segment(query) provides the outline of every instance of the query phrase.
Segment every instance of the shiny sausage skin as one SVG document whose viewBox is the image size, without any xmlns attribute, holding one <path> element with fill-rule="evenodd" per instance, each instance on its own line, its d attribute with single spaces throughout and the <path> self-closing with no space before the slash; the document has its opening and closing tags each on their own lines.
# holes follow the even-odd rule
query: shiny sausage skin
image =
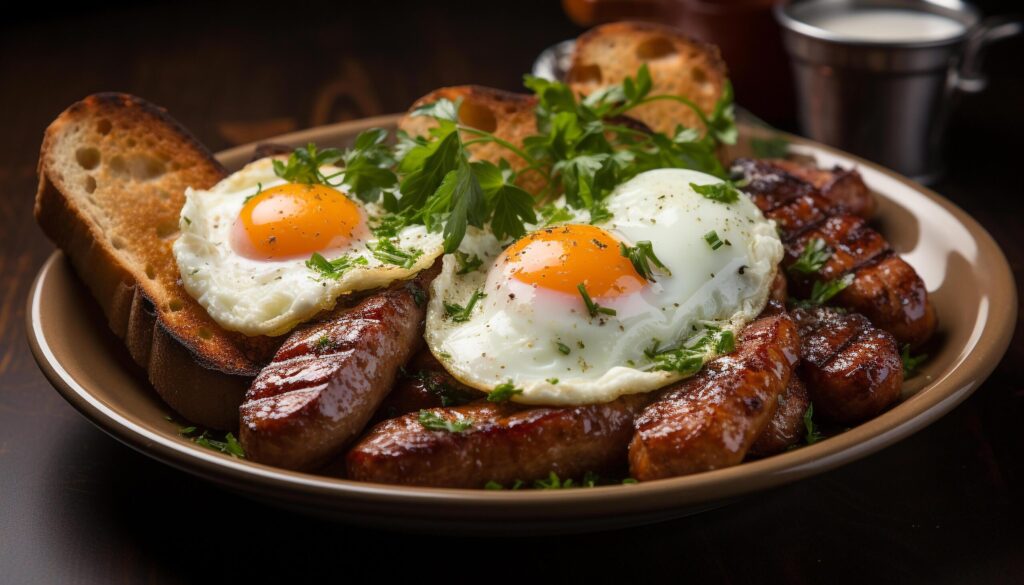
<svg viewBox="0 0 1024 585">
<path fill-rule="evenodd" d="M 465 404 L 487 397 L 484 393 L 460 383 L 450 375 L 428 350 L 423 349 L 414 356 L 399 375 L 391 391 L 384 399 L 369 423 L 373 425 L 381 421 L 424 409 Z"/>
<path fill-rule="evenodd" d="M 875 198 L 864 182 L 858 171 L 851 169 L 844 169 L 837 166 L 830 170 L 819 169 L 813 166 L 783 159 L 768 159 L 769 163 L 793 176 L 810 184 L 826 198 L 843 207 L 851 213 L 860 217 L 869 219 L 874 215 L 876 208 Z"/>
<path fill-rule="evenodd" d="M 893 334 L 899 342 L 916 347 L 927 341 L 937 326 L 936 314 L 923 282 L 913 269 L 892 251 L 886 240 L 860 217 L 847 213 L 844 206 L 820 194 L 812 184 L 792 175 L 772 161 L 740 159 L 734 163 L 733 172 L 749 181 L 744 189 L 768 218 L 777 221 L 786 250 L 783 266 L 790 267 L 813 239 L 821 239 L 834 252 L 828 262 L 816 273 L 807 275 L 787 270 L 793 296 L 807 298 L 815 281 L 826 281 L 853 273 L 853 283 L 832 299 L 832 303 L 862 313 L 879 327 Z"/>
<path fill-rule="evenodd" d="M 766 429 L 777 407 L 779 395 L 786 389 L 798 361 L 799 340 L 795 324 L 786 313 L 758 318 L 745 328 L 735 352 L 715 359 L 695 376 L 663 390 L 656 400 L 644 409 L 634 424 L 635 432 L 629 447 L 630 476 L 642 481 L 685 475 L 735 465 L 743 460 L 751 446 Z"/>
<path fill-rule="evenodd" d="M 872 418 L 887 408 L 899 398 L 903 380 L 902 362 L 899 349 L 892 335 L 873 326 L 864 316 L 854 313 L 846 313 L 823 307 L 808 309 L 794 309 L 791 314 L 798 326 L 802 341 L 800 375 L 806 384 L 816 414 L 839 423 L 854 424 Z"/>
<path fill-rule="evenodd" d="M 382 422 L 365 435 L 349 452 L 346 458 L 348 478 L 360 481 L 442 487 L 481 488 L 491 480 L 507 486 L 518 480 L 528 481 L 547 477 L 552 470 L 562 478 L 577 477 L 589 471 L 598 472 L 619 469 L 624 462 L 634 417 L 649 399 L 647 394 L 624 396 L 610 403 L 572 407 L 540 407 L 482 401 L 457 407 L 437 408 L 428 411 L 451 421 L 471 419 L 471 427 L 461 432 L 426 429 L 419 421 L 419 413 L 415 412 Z"/>
<path fill-rule="evenodd" d="M 804 416 L 810 404 L 807 388 L 798 375 L 794 374 L 790 377 L 790 381 L 783 393 L 779 396 L 777 408 L 766 429 L 757 439 L 748 451 L 748 455 L 759 457 L 764 457 L 782 452 L 791 446 L 798 443 L 806 432 L 804 421 Z"/>
<path fill-rule="evenodd" d="M 337 313 L 325 321 L 304 326 L 291 333 L 272 361 L 255 379 L 241 406 L 240 440 L 248 458 L 258 462 L 290 469 L 310 469 L 325 462 L 337 454 L 360 433 L 391 387 L 399 370 L 421 345 L 426 303 L 426 273 L 415 279 L 399 283 L 368 297 L 353 308 Z"/>
</svg>

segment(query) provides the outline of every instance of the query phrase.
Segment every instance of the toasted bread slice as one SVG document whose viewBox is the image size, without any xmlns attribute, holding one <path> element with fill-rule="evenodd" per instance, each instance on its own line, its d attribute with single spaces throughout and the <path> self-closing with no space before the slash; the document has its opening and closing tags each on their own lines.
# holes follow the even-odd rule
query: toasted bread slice
<svg viewBox="0 0 1024 585">
<path fill-rule="evenodd" d="M 182 288 L 171 245 L 177 234 L 185 187 L 208 188 L 227 175 L 225 170 L 201 144 L 160 108 L 133 96 L 105 92 L 91 96 L 65 110 L 46 130 L 39 161 L 35 217 L 44 231 L 65 254 L 101 306 L 114 333 L 123 338 L 133 359 L 145 369 L 156 391 L 175 410 L 189 420 L 211 428 L 230 429 L 238 426 L 238 406 L 251 380 L 276 349 L 279 341 L 267 338 L 251 338 L 223 330 Z"/>
<path fill-rule="evenodd" d="M 643 64 L 647 63 L 653 82 L 651 95 L 665 94 L 682 96 L 692 101 L 706 114 L 712 113 L 717 100 L 722 96 L 728 73 L 717 47 L 689 39 L 677 30 L 666 26 L 643 22 L 616 22 L 595 27 L 577 39 L 567 80 L 574 91 L 582 95 L 587 95 L 605 87 L 620 83 L 627 77 L 635 76 Z M 631 109 L 628 115 L 639 120 L 655 131 L 672 134 L 678 124 L 703 130 L 704 126 L 697 114 L 686 105 L 668 100 L 655 102 Z"/>
<path fill-rule="evenodd" d="M 536 99 L 531 95 L 515 93 L 481 86 L 469 85 L 441 88 L 423 96 L 412 105 L 410 112 L 422 106 L 443 99 L 454 101 L 460 100 L 459 119 L 463 125 L 492 133 L 518 147 L 522 147 L 523 138 L 537 133 L 535 113 Z M 493 143 L 472 144 L 468 149 L 475 160 L 485 160 L 496 164 L 504 157 L 513 169 L 518 170 L 527 167 L 527 162 L 503 146 Z M 399 123 L 399 128 L 413 136 L 424 135 L 437 124 L 432 118 L 424 116 L 412 116 L 407 114 Z M 531 171 L 520 175 L 517 182 L 519 186 L 531 193 L 537 194 L 546 184 L 541 173 Z M 469 140 L 475 137 L 467 133 L 465 139 Z"/>
</svg>

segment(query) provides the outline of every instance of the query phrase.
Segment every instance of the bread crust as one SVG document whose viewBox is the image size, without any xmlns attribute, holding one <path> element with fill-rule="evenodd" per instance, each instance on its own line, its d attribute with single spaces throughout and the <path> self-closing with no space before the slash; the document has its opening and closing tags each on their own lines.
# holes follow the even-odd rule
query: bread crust
<svg viewBox="0 0 1024 585">
<path fill-rule="evenodd" d="M 186 186 L 209 188 L 227 174 L 209 151 L 162 109 L 134 96 L 116 93 L 94 94 L 68 108 L 47 128 L 40 152 L 35 217 L 45 233 L 65 254 L 104 312 L 111 330 L 123 340 L 133 360 L 145 369 L 154 388 L 171 407 L 186 419 L 210 428 L 237 429 L 238 407 L 247 386 L 280 343 L 272 338 L 249 338 L 221 329 L 182 288 L 170 248 Z"/>
</svg>

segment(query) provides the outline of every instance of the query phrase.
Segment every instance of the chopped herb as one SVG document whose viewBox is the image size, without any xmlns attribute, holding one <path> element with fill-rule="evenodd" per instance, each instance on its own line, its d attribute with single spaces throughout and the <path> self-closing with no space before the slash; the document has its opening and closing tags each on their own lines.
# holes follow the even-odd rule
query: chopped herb
<svg viewBox="0 0 1024 585">
<path fill-rule="evenodd" d="M 595 473 L 591 471 L 586 471 L 581 480 L 582 487 L 595 487 L 598 483 L 600 481 L 600 477 Z"/>
<path fill-rule="evenodd" d="M 332 348 L 333 343 L 329 336 L 325 334 L 318 338 L 315 346 L 317 351 L 321 352 Z"/>
<path fill-rule="evenodd" d="M 185 216 L 183 216 L 183 220 L 185 221 L 187 225 L 191 225 L 192 223 L 191 219 L 189 217 Z"/>
<path fill-rule="evenodd" d="M 637 273 L 648 281 L 655 282 L 651 265 L 652 264 L 662 270 L 666 275 L 671 276 L 671 272 L 667 268 L 654 253 L 651 241 L 638 241 L 634 247 L 627 246 L 625 243 L 620 243 L 620 251 L 621 255 L 629 259 Z"/>
<path fill-rule="evenodd" d="M 491 480 L 484 485 L 484 490 L 502 490 L 504 489 L 503 485 L 495 481 Z"/>
<path fill-rule="evenodd" d="M 463 275 L 477 270 L 482 264 L 484 261 L 475 255 L 471 256 L 458 250 L 454 254 L 459 268 L 456 274 Z"/>
<path fill-rule="evenodd" d="M 224 436 L 224 440 L 219 440 L 212 437 L 210 431 L 204 430 L 197 436 L 190 436 L 197 432 L 197 427 L 193 426 L 179 428 L 179 432 L 182 436 L 187 437 L 193 442 L 200 446 L 237 458 L 245 458 L 244 450 L 233 434 L 229 432 Z"/>
<path fill-rule="evenodd" d="M 567 345 L 558 341 L 555 342 L 557 347 L 558 351 L 564 355 L 569 355 L 571 352 L 571 348 Z"/>
<path fill-rule="evenodd" d="M 546 380 L 549 384 L 556 385 L 559 383 L 559 379 L 557 378 L 547 378 Z"/>
<path fill-rule="evenodd" d="M 573 215 L 570 210 L 564 207 L 557 207 L 553 203 L 544 206 L 539 210 L 543 223 L 544 227 L 573 220 Z"/>
<path fill-rule="evenodd" d="M 541 479 L 535 480 L 534 485 L 535 489 L 567 489 L 575 486 L 571 477 L 561 481 L 556 472 L 551 471 L 546 479 Z"/>
<path fill-rule="evenodd" d="M 586 290 L 584 283 L 580 283 L 577 287 L 591 317 L 596 317 L 599 313 L 612 316 L 616 315 L 616 311 L 613 309 L 601 306 L 592 300 Z"/>
<path fill-rule="evenodd" d="M 375 258 L 384 263 L 400 266 L 406 269 L 412 268 L 418 258 L 423 254 L 422 250 L 416 249 L 405 250 L 400 248 L 391 239 L 379 239 L 376 244 L 367 245 Z"/>
<path fill-rule="evenodd" d="M 813 402 L 808 407 L 807 411 L 804 413 L 803 420 L 805 428 L 805 441 L 808 445 L 813 444 L 823 439 L 823 437 L 817 428 L 813 419 Z"/>
<path fill-rule="evenodd" d="M 796 303 L 802 306 L 815 306 L 824 304 L 850 285 L 854 279 L 854 274 L 851 273 L 839 278 L 824 282 L 819 280 L 814 282 L 810 298 L 805 301 Z"/>
<path fill-rule="evenodd" d="M 714 229 L 703 236 L 704 240 L 708 243 L 712 250 L 716 250 L 720 248 L 724 245 L 732 245 L 728 240 L 721 240 Z"/>
<path fill-rule="evenodd" d="M 717 341 L 715 350 L 719 354 L 724 354 L 731 353 L 735 348 L 735 337 L 732 331 L 726 330 L 717 333 Z"/>
<path fill-rule="evenodd" d="M 497 386 L 487 395 L 487 401 L 497 403 L 506 402 L 510 400 L 513 395 L 522 394 L 523 390 L 515 387 L 512 382 L 512 379 L 507 382 Z"/>
<path fill-rule="evenodd" d="M 402 215 L 394 214 L 388 214 L 377 218 L 375 225 L 371 229 L 372 233 L 378 238 L 391 238 L 397 236 L 400 230 L 404 227 L 408 225 L 408 218 Z"/>
<path fill-rule="evenodd" d="M 464 322 L 469 320 L 472 312 L 478 300 L 487 297 L 481 290 L 474 291 L 469 301 L 465 307 L 458 304 L 444 302 L 444 307 L 447 315 L 455 322 Z"/>
<path fill-rule="evenodd" d="M 637 479 L 630 477 L 628 477 L 623 479 L 621 483 L 624 485 L 632 484 L 636 484 L 639 483 Z"/>
<path fill-rule="evenodd" d="M 424 428 L 431 430 L 437 430 L 455 433 L 460 433 L 472 427 L 473 423 L 473 419 L 460 417 L 455 420 L 449 420 L 437 413 L 426 409 L 419 410 L 418 421 Z"/>
<path fill-rule="evenodd" d="M 272 162 L 274 171 L 277 176 L 293 183 L 316 184 L 325 184 L 333 187 L 338 185 L 330 182 L 330 177 L 325 176 L 321 171 L 322 166 L 332 164 L 342 159 L 344 153 L 336 148 L 328 148 L 321 150 L 313 143 L 308 143 L 305 148 L 299 147 L 292 152 L 286 162 L 275 158 Z"/>
<path fill-rule="evenodd" d="M 185 426 L 187 427 L 182 427 L 178 429 L 179 434 L 185 436 L 190 435 L 198 429 L 194 426 Z"/>
<path fill-rule="evenodd" d="M 817 272 L 826 264 L 833 254 L 832 250 L 827 247 L 824 240 L 820 238 L 811 238 L 807 243 L 797 260 L 788 267 L 789 272 L 807 274 L 812 274 Z"/>
<path fill-rule="evenodd" d="M 699 185 L 695 183 L 690 183 L 690 187 L 696 192 L 706 198 L 726 204 L 736 202 L 739 198 L 740 193 L 735 184 L 727 180 L 725 182 L 703 185 Z"/>
<path fill-rule="evenodd" d="M 243 201 L 243 205 L 248 203 L 252 199 L 257 196 L 261 194 L 263 189 L 261 181 L 259 182 L 257 191 L 253 194 L 246 197 Z"/>
<path fill-rule="evenodd" d="M 429 371 L 421 371 L 408 376 L 421 382 L 426 390 L 440 399 L 441 405 L 445 407 L 462 405 L 477 399 L 480 395 L 478 393 L 445 383 L 445 378 Z"/>
<path fill-rule="evenodd" d="M 781 136 L 773 136 L 769 138 L 755 138 L 751 139 L 751 146 L 755 156 L 758 158 L 784 158 L 788 155 L 789 141 Z"/>
<path fill-rule="evenodd" d="M 703 365 L 705 355 L 702 352 L 684 348 L 663 351 L 649 355 L 654 365 L 654 370 L 669 371 L 674 372 L 684 376 L 688 376 L 694 374 L 700 370 Z"/>
<path fill-rule="evenodd" d="M 422 307 L 426 303 L 427 297 L 426 293 L 422 287 L 415 282 L 410 282 L 407 286 L 408 291 L 410 292 L 417 307 Z"/>
<path fill-rule="evenodd" d="M 924 353 L 913 357 L 910 353 L 910 345 L 908 344 L 903 345 L 901 355 L 903 367 L 904 377 L 907 378 L 913 377 L 922 363 L 928 359 L 928 355 Z"/>
<path fill-rule="evenodd" d="M 359 265 L 366 265 L 368 262 L 365 257 L 358 256 L 354 258 L 347 255 L 329 261 L 320 254 L 315 252 L 305 264 L 310 269 L 319 273 L 320 277 L 324 278 L 337 279 L 353 267 Z"/>
</svg>

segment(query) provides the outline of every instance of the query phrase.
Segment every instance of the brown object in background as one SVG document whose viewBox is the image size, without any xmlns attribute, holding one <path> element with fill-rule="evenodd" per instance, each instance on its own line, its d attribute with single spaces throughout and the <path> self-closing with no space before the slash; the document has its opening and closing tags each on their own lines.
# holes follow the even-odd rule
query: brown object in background
<svg viewBox="0 0 1024 585">
<path fill-rule="evenodd" d="M 792 76 L 781 40 L 781 33 L 771 11 L 777 0 L 562 0 L 563 8 L 570 19 L 583 27 L 620 20 L 646 20 L 674 26 L 695 39 L 717 45 L 729 68 L 738 103 L 767 121 L 777 125 L 784 125 L 795 117 Z"/>
</svg>

